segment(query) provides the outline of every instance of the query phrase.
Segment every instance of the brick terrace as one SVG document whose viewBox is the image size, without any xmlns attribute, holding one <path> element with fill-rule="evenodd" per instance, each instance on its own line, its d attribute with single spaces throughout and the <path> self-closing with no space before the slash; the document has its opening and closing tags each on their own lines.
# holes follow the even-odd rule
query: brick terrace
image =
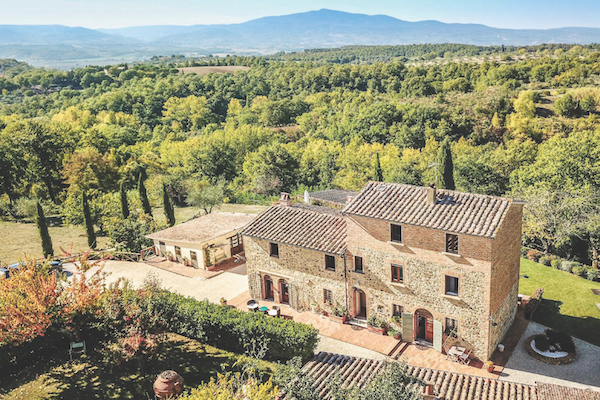
<svg viewBox="0 0 600 400">
<path fill-rule="evenodd" d="M 504 367 L 496 366 L 495 371 L 491 374 L 484 368 L 481 362 L 473 362 L 469 365 L 463 365 L 447 360 L 446 356 L 431 348 L 403 342 L 399 345 L 399 341 L 390 336 L 373 333 L 364 328 L 335 322 L 324 316 L 310 312 L 299 313 L 288 306 L 275 303 L 271 301 L 259 300 L 259 305 L 270 308 L 274 305 L 280 306 L 282 316 L 293 319 L 294 321 L 309 324 L 315 327 L 321 335 L 372 350 L 390 356 L 395 359 L 402 360 L 413 366 L 449 371 L 470 375 L 480 376 L 496 380 Z M 228 304 L 242 310 L 247 310 L 247 303 L 251 298 L 247 291 L 228 301 Z"/>
</svg>

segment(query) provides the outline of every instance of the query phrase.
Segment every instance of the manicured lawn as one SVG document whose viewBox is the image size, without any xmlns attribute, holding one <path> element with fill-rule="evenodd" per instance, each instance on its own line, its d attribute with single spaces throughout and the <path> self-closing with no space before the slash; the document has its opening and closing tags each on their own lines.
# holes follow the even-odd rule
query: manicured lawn
<svg viewBox="0 0 600 400">
<path fill-rule="evenodd" d="M 600 283 L 591 281 L 525 259 L 521 259 L 520 294 L 531 295 L 537 287 L 544 287 L 543 301 L 541 306 L 534 315 L 534 321 L 550 327 L 558 329 L 596 345 L 600 346 L 600 311 L 595 303 L 600 303 L 600 296 L 594 295 L 590 289 L 600 289 Z M 528 275 L 528 279 L 522 275 Z"/>
<path fill-rule="evenodd" d="M 68 351 L 54 351 L 49 356 L 53 361 L 39 362 L 34 366 L 19 372 L 4 376 L 0 381 L 0 399 L 7 400 L 69 399 L 153 399 L 152 385 L 157 375 L 164 370 L 173 369 L 183 376 L 187 388 L 195 387 L 217 375 L 218 372 L 240 370 L 240 366 L 235 364 L 243 357 L 237 354 L 224 351 L 175 334 L 169 334 L 169 339 L 155 360 L 147 364 L 145 374 L 140 374 L 135 363 L 128 365 L 110 365 L 103 362 L 101 356 L 94 349 L 88 350 L 89 357 L 68 363 Z M 260 371 L 266 377 L 273 373 L 275 364 L 258 360 Z"/>
<path fill-rule="evenodd" d="M 2 241 L 0 245 L 0 262 L 8 264 L 22 260 L 25 256 L 42 258 L 42 249 L 38 231 L 35 223 L 30 223 L 6 221 L 0 221 L 0 231 L 2 235 Z M 86 233 L 82 227 L 60 225 L 60 218 L 48 218 L 49 224 L 49 231 L 53 242 L 54 252 L 57 256 L 63 254 L 61 247 L 68 251 L 72 248 L 74 253 L 88 251 Z M 247 213 L 258 214 L 266 208 L 265 206 L 253 205 L 226 204 L 213 211 Z M 187 207 L 175 208 L 176 220 L 177 224 L 187 221 L 192 218 L 198 213 L 198 209 Z M 165 219 L 162 208 L 154 208 L 153 214 L 157 221 L 164 221 Z M 109 241 L 108 237 L 98 237 L 98 248 L 102 249 L 108 246 Z"/>
</svg>

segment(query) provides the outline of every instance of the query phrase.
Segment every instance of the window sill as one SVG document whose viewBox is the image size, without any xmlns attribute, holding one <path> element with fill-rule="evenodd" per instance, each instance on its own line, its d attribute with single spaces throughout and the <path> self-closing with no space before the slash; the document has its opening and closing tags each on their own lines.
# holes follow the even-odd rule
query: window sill
<svg viewBox="0 0 600 400">
<path fill-rule="evenodd" d="M 405 247 L 405 244 L 401 243 L 403 242 L 388 241 L 387 243 L 392 245 L 401 247 Z"/>
<path fill-rule="evenodd" d="M 461 300 L 461 299 L 458 294 L 454 295 L 455 294 L 447 294 L 445 293 L 441 296 L 448 299 L 457 300 Z"/>
<path fill-rule="evenodd" d="M 335 272 L 337 270 L 329 268 L 325 268 L 325 271 Z"/>
<path fill-rule="evenodd" d="M 271 258 L 280 258 L 279 255 L 270 255 Z"/>
<path fill-rule="evenodd" d="M 454 258 L 458 257 L 462 257 L 459 253 L 443 252 L 442 253 L 442 254 L 447 256 L 450 257 L 454 257 Z"/>
<path fill-rule="evenodd" d="M 406 288 L 406 284 L 405 283 L 397 282 L 390 282 L 391 285 L 399 287 Z"/>
<path fill-rule="evenodd" d="M 365 273 L 364 271 L 359 271 L 353 270 L 350 272 L 362 275 L 366 274 Z"/>
</svg>

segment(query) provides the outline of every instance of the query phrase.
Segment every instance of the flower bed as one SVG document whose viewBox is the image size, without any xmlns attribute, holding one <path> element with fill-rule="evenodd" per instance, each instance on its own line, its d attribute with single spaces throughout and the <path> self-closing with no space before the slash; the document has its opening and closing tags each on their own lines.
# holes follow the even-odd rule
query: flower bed
<svg viewBox="0 0 600 400">
<path fill-rule="evenodd" d="M 562 365 L 574 362 L 576 353 L 574 349 L 568 352 L 559 350 L 553 352 L 548 350 L 540 349 L 536 346 L 536 340 L 547 340 L 546 334 L 539 334 L 528 337 L 524 343 L 525 348 L 528 354 L 534 358 L 549 364 L 558 365 Z"/>
</svg>

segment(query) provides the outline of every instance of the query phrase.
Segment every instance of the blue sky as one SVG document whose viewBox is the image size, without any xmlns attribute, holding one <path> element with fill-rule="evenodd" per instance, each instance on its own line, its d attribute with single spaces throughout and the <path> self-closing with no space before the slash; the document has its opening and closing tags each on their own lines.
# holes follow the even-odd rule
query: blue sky
<svg viewBox="0 0 600 400">
<path fill-rule="evenodd" d="M 306 0 L 220 0 L 9 0 L 0 0 L 0 24 L 57 24 L 95 28 L 108 28 L 145 25 L 181 25 L 231 23 L 241 22 L 264 16 L 288 14 L 325 8 L 365 14 L 384 14 L 408 21 L 437 20 L 444 22 L 477 23 L 503 28 L 536 28 L 540 29 L 571 26 L 600 27 L 600 0 L 366 0 L 330 0 L 326 1 Z"/>
</svg>

